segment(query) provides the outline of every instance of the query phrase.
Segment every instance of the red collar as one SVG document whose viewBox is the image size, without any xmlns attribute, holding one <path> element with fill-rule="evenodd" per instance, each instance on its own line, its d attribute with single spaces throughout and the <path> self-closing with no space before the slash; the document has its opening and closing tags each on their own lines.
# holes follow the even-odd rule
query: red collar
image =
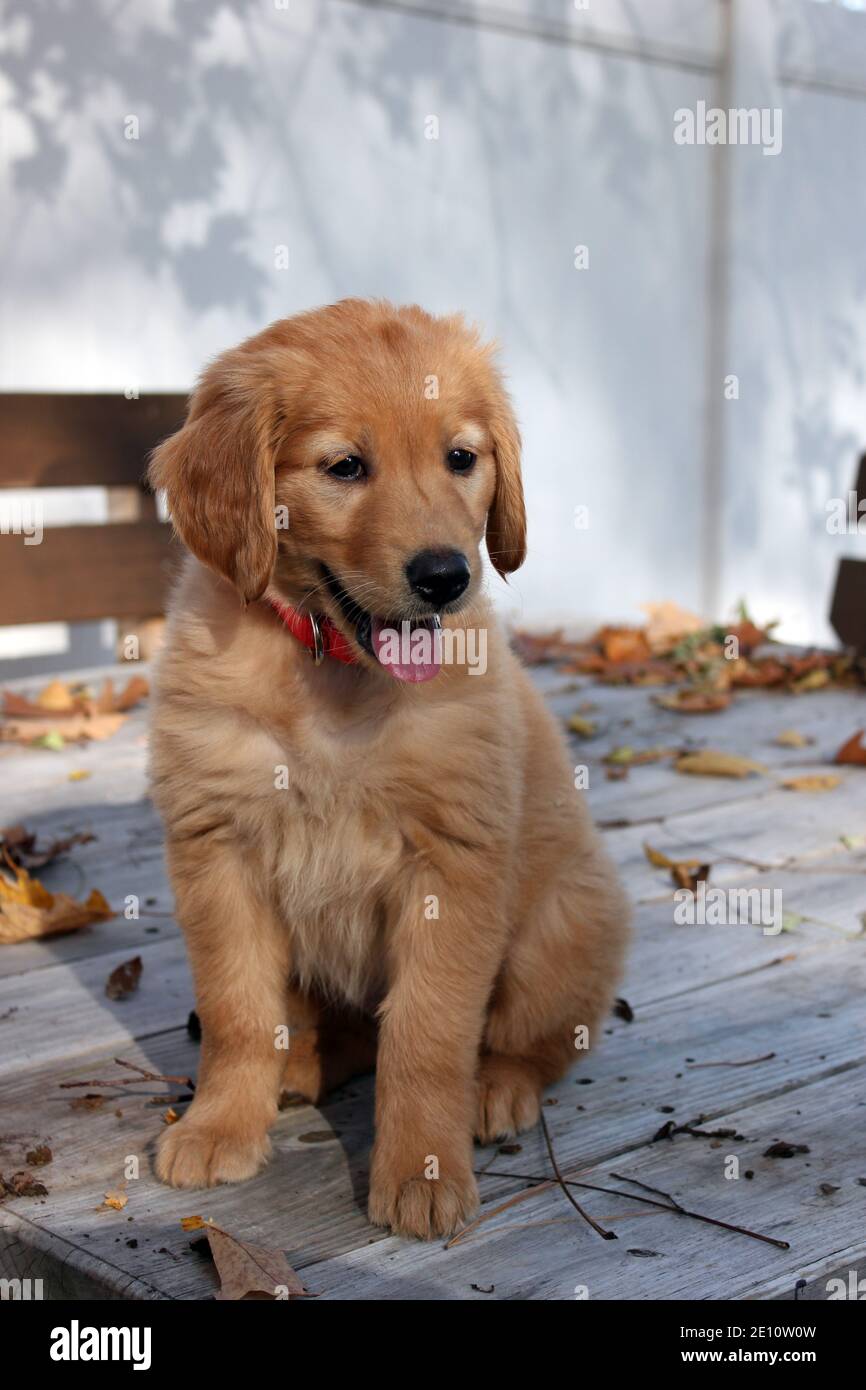
<svg viewBox="0 0 866 1390">
<path fill-rule="evenodd" d="M 357 664 L 358 660 L 352 647 L 340 631 L 328 618 L 305 614 L 273 598 L 269 598 L 269 603 L 287 629 L 313 656 L 317 666 L 326 655 L 346 665 Z"/>
</svg>

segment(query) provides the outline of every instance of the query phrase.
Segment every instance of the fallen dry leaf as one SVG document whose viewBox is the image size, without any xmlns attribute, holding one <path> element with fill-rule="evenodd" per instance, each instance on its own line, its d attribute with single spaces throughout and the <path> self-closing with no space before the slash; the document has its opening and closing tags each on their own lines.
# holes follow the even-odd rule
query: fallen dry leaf
<svg viewBox="0 0 866 1390">
<path fill-rule="evenodd" d="M 695 859 L 685 860 L 675 860 L 645 843 L 643 847 L 647 859 L 653 866 L 670 870 L 672 880 L 677 887 L 695 891 L 698 883 L 709 879 L 711 865 Z"/>
<path fill-rule="evenodd" d="M 53 1154 L 51 1148 L 45 1144 L 41 1144 L 26 1153 L 25 1160 L 30 1167 L 44 1166 L 53 1162 Z"/>
<path fill-rule="evenodd" d="M 785 747 L 804 747 L 815 743 L 813 739 L 800 733 L 792 729 L 781 731 L 781 733 L 772 741 L 777 745 Z"/>
<path fill-rule="evenodd" d="M 117 1001 L 123 1000 L 133 993 L 138 988 L 143 968 L 142 956 L 137 956 L 118 965 L 110 974 L 106 983 L 105 992 L 108 998 Z"/>
<path fill-rule="evenodd" d="M 171 1125 L 178 1122 L 179 1118 L 180 1118 L 177 1112 L 170 1106 L 163 1115 L 163 1122 L 167 1125 Z"/>
<path fill-rule="evenodd" d="M 0 1174 L 0 1199 L 4 1196 L 21 1197 L 29 1197 L 44 1196 L 48 1194 L 48 1188 L 29 1173 L 22 1171 L 13 1174 L 6 1180 Z"/>
<path fill-rule="evenodd" d="M 122 725 L 128 711 L 143 700 L 149 693 L 148 682 L 142 676 L 133 676 L 120 692 L 116 693 L 112 680 L 107 678 L 98 696 L 94 697 L 86 690 L 74 690 L 60 680 L 51 681 L 33 701 L 12 691 L 3 691 L 3 714 L 5 721 L 0 728 L 0 741 L 54 749 L 63 748 L 67 743 L 85 740 L 103 740 L 112 736 Z"/>
<path fill-rule="evenodd" d="M 68 712 L 73 710 L 75 702 L 69 686 L 58 678 L 50 682 L 38 695 L 36 701 L 41 710 L 48 710 L 58 712 Z"/>
<path fill-rule="evenodd" d="M 704 749 L 693 753 L 681 755 L 674 765 L 676 771 L 687 774 L 731 777 L 742 778 L 753 775 L 767 773 L 767 768 L 754 760 L 725 752 L 709 749 Z"/>
<path fill-rule="evenodd" d="M 578 714 L 573 714 L 567 721 L 568 728 L 573 732 L 584 738 L 593 738 L 597 732 L 597 724 L 592 720 Z"/>
<path fill-rule="evenodd" d="M 220 1291 L 214 1296 L 221 1301 L 234 1301 L 248 1299 L 284 1300 L 305 1296 L 305 1289 L 296 1273 L 289 1265 L 283 1252 L 260 1247 L 238 1239 L 213 1224 L 206 1224 L 205 1229 L 220 1280 Z"/>
<path fill-rule="evenodd" d="M 813 670 L 791 682 L 791 690 L 795 693 L 804 693 L 823 688 L 831 682 L 831 672 L 824 668 Z"/>
<path fill-rule="evenodd" d="M 105 1194 L 105 1198 L 103 1203 L 99 1210 L 106 1209 L 110 1209 L 118 1211 L 122 1211 L 128 1203 L 128 1198 L 125 1194 L 109 1192 Z"/>
<path fill-rule="evenodd" d="M 64 838 L 52 841 L 45 845 L 39 845 L 36 834 L 20 824 L 0 830 L 0 848 L 4 851 L 7 864 L 25 869 L 29 871 L 42 868 L 68 853 L 73 847 L 93 841 L 96 837 L 90 832 L 77 833 Z"/>
<path fill-rule="evenodd" d="M 113 681 L 107 677 L 99 695 L 95 698 L 86 690 L 75 691 L 60 680 L 51 681 L 33 700 L 12 691 L 3 691 L 3 714 L 10 718 L 29 718 L 44 719 L 47 711 L 67 719 L 79 714 L 104 714 L 125 712 L 146 698 L 149 692 L 148 682 L 142 677 L 137 675 L 131 678 L 120 693 L 115 693 Z"/>
<path fill-rule="evenodd" d="M 703 619 L 669 600 L 655 603 L 645 603 L 638 605 L 648 616 L 646 628 L 646 637 L 649 645 L 653 652 L 661 653 L 669 651 L 685 637 L 706 630 L 707 626 Z"/>
<path fill-rule="evenodd" d="M 604 762 L 613 765 L 635 766 L 654 763 L 674 755 L 676 749 L 658 747 L 641 750 L 637 750 L 630 746 L 626 745 L 615 748 L 603 758 Z"/>
<path fill-rule="evenodd" d="M 838 776 L 830 774 L 817 774 L 813 775 L 805 775 L 784 780 L 781 784 L 783 788 L 793 791 L 814 792 L 831 790 L 841 784 L 842 779 Z"/>
<path fill-rule="evenodd" d="M 58 720 L 14 720 L 0 726 L 0 741 L 60 750 L 70 743 L 85 741 L 102 741 L 113 736 L 126 720 L 126 715 L 118 713 L 93 716 L 75 713 Z"/>
<path fill-rule="evenodd" d="M 728 708 L 733 696 L 727 691 L 685 688 L 668 695 L 658 695 L 654 697 L 656 703 L 661 707 L 686 714 L 695 714 L 715 712 Z"/>
<path fill-rule="evenodd" d="M 46 890 L 39 880 L 31 877 L 25 869 L 13 864 L 7 855 L 7 863 L 17 878 L 13 883 L 6 874 L 0 871 L 0 944 L 11 944 L 26 940 L 71 932 L 98 921 L 112 918 L 115 914 L 99 890 L 92 890 L 85 902 L 79 902 L 66 893 L 53 894 Z"/>
<path fill-rule="evenodd" d="M 649 643 L 643 629 L 632 627 L 611 627 L 607 626 L 602 628 L 596 636 L 595 640 L 600 643 L 603 657 L 606 661 L 616 664 L 628 662 L 641 662 L 647 660 L 652 655 Z"/>
<path fill-rule="evenodd" d="M 858 765 L 866 766 L 866 749 L 862 742 L 864 730 L 860 729 L 845 742 L 836 753 L 834 760 L 835 764 Z"/>
<path fill-rule="evenodd" d="M 181 1218 L 180 1222 L 182 1229 L 186 1232 L 202 1229 L 207 1224 L 202 1216 L 198 1215 Z"/>
</svg>

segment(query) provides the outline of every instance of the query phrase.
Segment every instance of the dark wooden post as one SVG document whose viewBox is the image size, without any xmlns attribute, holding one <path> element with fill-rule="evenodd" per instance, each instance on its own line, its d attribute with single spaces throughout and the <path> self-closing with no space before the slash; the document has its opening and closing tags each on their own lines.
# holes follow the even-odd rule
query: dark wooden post
<svg viewBox="0 0 866 1390">
<path fill-rule="evenodd" d="M 847 558 L 840 559 L 830 613 L 831 625 L 845 647 L 853 649 L 859 658 L 866 657 L 866 560 Z M 866 519 L 866 453 L 860 458 L 855 486 L 857 514 L 859 519 L 861 505 Z"/>
</svg>

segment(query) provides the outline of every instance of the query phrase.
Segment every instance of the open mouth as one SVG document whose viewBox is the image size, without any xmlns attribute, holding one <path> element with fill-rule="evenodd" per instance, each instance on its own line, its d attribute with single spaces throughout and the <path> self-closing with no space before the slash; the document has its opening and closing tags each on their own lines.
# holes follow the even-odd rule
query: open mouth
<svg viewBox="0 0 866 1390">
<path fill-rule="evenodd" d="M 322 562 L 321 570 L 330 593 L 347 624 L 351 627 L 357 644 L 396 679 L 403 682 L 418 683 L 432 679 L 438 674 L 442 664 L 441 639 L 441 622 L 438 615 L 398 619 L 380 617 L 365 610 L 346 592 L 335 575 Z"/>
</svg>

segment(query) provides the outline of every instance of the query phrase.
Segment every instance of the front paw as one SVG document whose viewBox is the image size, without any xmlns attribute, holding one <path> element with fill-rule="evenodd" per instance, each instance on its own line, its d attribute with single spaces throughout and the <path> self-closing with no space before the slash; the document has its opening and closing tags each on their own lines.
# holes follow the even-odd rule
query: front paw
<svg viewBox="0 0 866 1390">
<path fill-rule="evenodd" d="M 155 1168 L 157 1175 L 163 1182 L 178 1188 L 198 1188 L 215 1186 L 220 1183 L 239 1182 L 253 1177 L 270 1155 L 271 1145 L 266 1133 L 242 1134 L 212 1119 L 208 1121 L 197 1120 L 192 1113 L 166 1130 L 159 1139 Z"/>
<path fill-rule="evenodd" d="M 479 1203 L 477 1183 L 471 1170 L 462 1170 L 458 1173 L 434 1178 L 373 1174 L 367 1214 L 372 1224 L 390 1227 L 395 1234 L 426 1239 L 453 1235 L 465 1225 L 477 1211 Z"/>
</svg>

